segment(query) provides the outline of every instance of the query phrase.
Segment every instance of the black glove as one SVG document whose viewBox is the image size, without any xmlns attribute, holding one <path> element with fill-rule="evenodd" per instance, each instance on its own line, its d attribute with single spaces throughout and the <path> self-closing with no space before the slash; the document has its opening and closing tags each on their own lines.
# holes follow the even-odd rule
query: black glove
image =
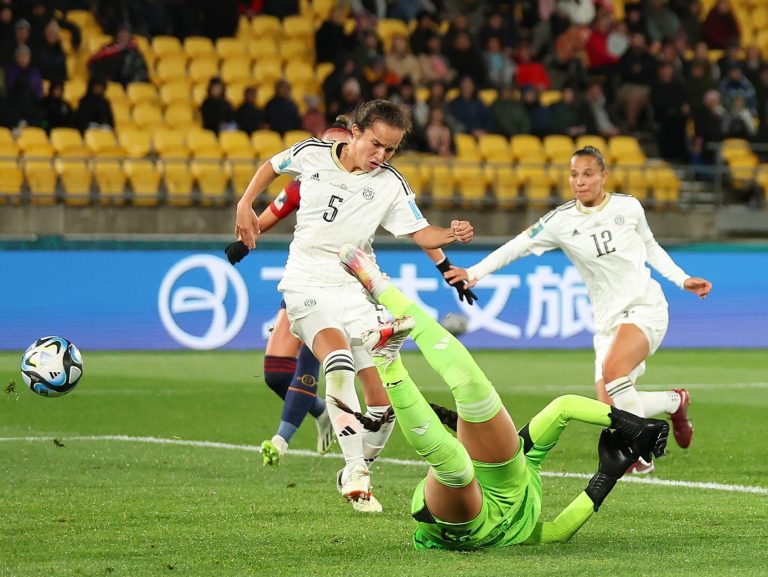
<svg viewBox="0 0 768 577">
<path fill-rule="evenodd" d="M 443 277 L 450 286 L 456 289 L 458 293 L 460 301 L 464 301 L 466 299 L 467 304 L 472 305 L 476 301 L 478 297 L 471 289 L 467 288 L 465 282 L 460 281 L 455 284 L 451 284 L 448 280 Z M 443 274 L 449 270 L 451 266 L 450 260 L 446 257 L 442 262 L 436 265 L 437 269 Z"/>
<path fill-rule="evenodd" d="M 620 433 L 606 428 L 602 431 L 598 446 L 598 454 L 599 460 L 598 471 L 591 479 L 585 491 L 593 502 L 595 511 L 597 511 L 604 500 L 616 484 L 617 480 L 622 477 L 628 468 L 638 459 L 638 455 L 634 454 Z"/>
<path fill-rule="evenodd" d="M 236 241 L 226 246 L 224 251 L 230 264 L 234 265 L 240 262 L 243 258 L 249 254 L 249 248 L 241 241 Z"/>
</svg>

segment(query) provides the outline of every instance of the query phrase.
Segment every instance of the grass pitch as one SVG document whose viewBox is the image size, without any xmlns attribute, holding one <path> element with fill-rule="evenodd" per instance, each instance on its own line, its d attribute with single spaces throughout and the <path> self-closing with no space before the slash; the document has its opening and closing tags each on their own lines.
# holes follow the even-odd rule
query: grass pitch
<svg viewBox="0 0 768 577">
<path fill-rule="evenodd" d="M 25 389 L 17 370 L 20 354 L 0 353 L 0 384 L 16 381 L 16 391 L 0 395 L 0 520 L 0 575 L 9 577 L 126 575 L 132 577 L 166 575 L 213 576 L 289 575 L 380 576 L 526 575 L 705 576 L 768 575 L 768 455 L 765 420 L 768 403 L 768 355 L 763 351 L 663 351 L 655 355 L 641 384 L 686 385 L 694 394 L 691 413 L 696 429 L 693 447 L 683 452 L 670 441 L 669 455 L 659 462 L 653 479 L 685 481 L 689 484 L 620 483 L 597 514 L 567 545 L 495 549 L 466 554 L 413 550 L 409 541 L 414 526 L 408 514 L 412 489 L 425 472 L 425 466 L 381 462 L 373 468 L 374 488 L 386 511 L 374 517 L 357 513 L 337 495 L 333 480 L 341 457 L 322 458 L 302 453 L 288 454 L 279 470 L 265 469 L 253 447 L 272 435 L 279 421 L 280 403 L 261 381 L 261 354 L 239 352 L 85 353 L 85 377 L 76 390 L 64 398 L 41 398 Z M 552 352 L 476 352 L 475 357 L 494 382 L 519 427 L 558 393 L 571 392 L 591 395 L 592 355 L 590 351 Z M 596 465 L 597 428 L 574 423 L 543 467 L 548 473 L 593 473 Z M 548 476 L 544 480 L 544 518 L 551 518 L 587 484 L 584 478 Z M 405 361 L 430 400 L 450 404 L 449 393 L 419 355 L 409 352 Z M 383 456 L 389 458 L 416 459 L 397 430 Z M 308 419 L 293 440 L 292 449 L 314 448 L 315 424 Z M 185 441 L 207 441 L 219 444 L 192 446 Z M 150 443 L 148 437 L 164 439 L 166 444 Z"/>
</svg>

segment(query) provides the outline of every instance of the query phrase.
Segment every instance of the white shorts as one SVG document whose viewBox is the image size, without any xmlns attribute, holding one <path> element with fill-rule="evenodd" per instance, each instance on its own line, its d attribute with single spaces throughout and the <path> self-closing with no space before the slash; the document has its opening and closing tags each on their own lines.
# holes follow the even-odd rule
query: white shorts
<svg viewBox="0 0 768 577">
<path fill-rule="evenodd" d="M 597 331 L 593 338 L 593 342 L 595 353 L 595 381 L 602 380 L 602 370 L 603 364 L 614 339 L 616 333 L 621 325 L 628 324 L 634 325 L 643 332 L 649 342 L 649 356 L 654 354 L 661 344 L 666 333 L 669 319 L 667 303 L 663 302 L 655 305 L 638 305 L 630 308 L 615 316 L 607 325 L 609 329 L 605 331 Z M 642 361 L 628 376 L 634 382 L 645 373 L 645 361 Z"/>
<path fill-rule="evenodd" d="M 386 319 L 382 307 L 378 307 L 368 301 L 362 288 L 358 283 L 331 287 L 318 287 L 308 286 L 301 290 L 284 289 L 283 294 L 288 318 L 291 324 L 291 333 L 312 348 L 312 344 L 317 334 L 324 329 L 335 328 L 345 333 L 348 340 L 359 337 L 364 331 L 374 328 Z M 375 365 L 369 352 L 361 346 L 351 346 L 356 372 Z"/>
</svg>

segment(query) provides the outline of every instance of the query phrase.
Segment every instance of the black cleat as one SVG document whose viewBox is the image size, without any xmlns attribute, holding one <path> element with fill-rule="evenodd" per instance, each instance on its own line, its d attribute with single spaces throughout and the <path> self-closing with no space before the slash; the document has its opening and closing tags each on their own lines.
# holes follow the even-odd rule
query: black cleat
<svg viewBox="0 0 768 577">
<path fill-rule="evenodd" d="M 651 462 L 652 456 L 662 457 L 665 453 L 669 432 L 669 424 L 664 420 L 643 418 L 625 411 L 620 410 L 613 407 L 610 414 L 611 422 L 611 427 L 618 431 L 624 438 L 634 454 L 642 458 L 647 462 Z"/>
</svg>

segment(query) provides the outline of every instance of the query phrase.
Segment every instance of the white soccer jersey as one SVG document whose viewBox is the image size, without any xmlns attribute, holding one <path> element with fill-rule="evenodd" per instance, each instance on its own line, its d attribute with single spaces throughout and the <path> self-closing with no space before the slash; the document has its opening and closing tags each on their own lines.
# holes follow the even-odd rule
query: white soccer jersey
<svg viewBox="0 0 768 577">
<path fill-rule="evenodd" d="M 467 269 L 471 279 L 480 278 L 505 266 L 514 260 L 532 253 L 538 255 L 556 248 L 562 249 L 580 273 L 586 285 L 593 306 L 597 331 L 608 330 L 611 319 L 630 307 L 638 304 L 667 305 L 659 284 L 651 278 L 646 262 L 681 289 L 688 275 L 674 263 L 667 253 L 656 241 L 648 225 L 644 211 L 639 201 L 628 195 L 608 192 L 604 201 L 598 207 L 585 207 L 575 199 L 566 203 L 547 214 L 534 225 L 492 253 L 479 263 Z"/>
<path fill-rule="evenodd" d="M 351 243 L 372 254 L 372 240 L 378 227 L 383 227 L 395 236 L 405 236 L 427 227 L 428 223 L 417 207 L 414 194 L 403 177 L 387 163 L 370 172 L 357 171 L 349 173 L 338 159 L 339 142 L 331 143 L 312 138 L 301 142 L 273 157 L 271 163 L 275 172 L 296 175 L 301 182 L 301 197 L 294 234 L 284 275 L 277 289 L 300 289 L 306 286 L 339 285 L 357 282 L 341 268 L 337 254 L 344 243 Z"/>
</svg>

